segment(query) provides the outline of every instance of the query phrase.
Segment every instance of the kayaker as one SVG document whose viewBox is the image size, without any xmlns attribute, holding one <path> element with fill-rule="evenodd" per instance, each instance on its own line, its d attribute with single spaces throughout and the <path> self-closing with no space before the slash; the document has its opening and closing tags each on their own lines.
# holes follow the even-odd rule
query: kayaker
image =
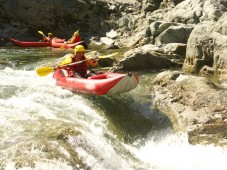
<svg viewBox="0 0 227 170">
<path fill-rule="evenodd" d="M 43 38 L 42 42 L 51 42 L 53 38 L 53 37 L 52 33 L 48 33 L 48 36 L 45 36 L 43 33 Z"/>
<path fill-rule="evenodd" d="M 81 45 L 77 45 L 74 50 L 74 54 L 65 58 L 59 65 L 61 65 L 59 66 L 65 65 L 76 62 L 83 61 L 83 62 L 69 66 L 68 66 L 64 69 L 67 70 L 69 78 L 70 77 L 86 78 L 91 75 L 91 73 L 88 74 L 88 69 L 89 67 L 93 67 L 97 65 L 97 61 L 94 59 L 86 59 L 85 55 L 85 50 L 83 46 Z"/>
<path fill-rule="evenodd" d="M 80 35 L 79 34 L 79 30 L 75 31 L 77 32 L 74 32 L 73 36 L 67 41 L 67 44 L 73 44 L 77 42 L 81 41 Z"/>
</svg>

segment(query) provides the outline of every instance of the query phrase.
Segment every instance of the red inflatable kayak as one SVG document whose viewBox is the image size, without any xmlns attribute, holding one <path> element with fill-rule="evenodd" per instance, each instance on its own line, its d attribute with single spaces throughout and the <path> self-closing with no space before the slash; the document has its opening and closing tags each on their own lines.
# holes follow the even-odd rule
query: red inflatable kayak
<svg viewBox="0 0 227 170">
<path fill-rule="evenodd" d="M 137 87 L 138 83 L 139 83 L 139 79 L 136 73 L 128 73 L 124 74 L 120 73 L 106 73 L 92 76 L 86 79 L 84 78 L 78 78 L 68 77 L 63 75 L 64 70 L 58 69 L 56 69 L 53 75 L 53 77 L 56 81 L 56 85 L 60 86 L 63 88 L 76 92 L 90 94 L 97 95 L 101 95 L 116 94 L 128 92 Z"/>
<path fill-rule="evenodd" d="M 14 45 L 22 47 L 51 47 L 51 42 L 27 42 L 21 41 L 14 39 L 11 38 L 10 40 Z"/>
<path fill-rule="evenodd" d="M 70 44 L 66 44 L 65 40 L 64 39 L 54 38 L 52 41 L 52 42 L 51 46 L 55 48 L 60 48 L 71 49 L 75 48 L 76 45 L 83 45 L 86 50 L 88 48 L 88 46 L 84 41 L 80 41 L 76 43 Z"/>
</svg>

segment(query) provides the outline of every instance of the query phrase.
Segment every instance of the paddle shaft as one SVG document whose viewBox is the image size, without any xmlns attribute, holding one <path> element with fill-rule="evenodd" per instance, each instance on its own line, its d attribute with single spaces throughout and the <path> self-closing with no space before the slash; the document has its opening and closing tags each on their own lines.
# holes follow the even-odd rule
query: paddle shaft
<svg viewBox="0 0 227 170">
<path fill-rule="evenodd" d="M 49 74 L 55 70 L 55 69 L 62 68 L 78 64 L 84 62 L 88 61 L 89 60 L 91 59 L 87 59 L 85 60 L 84 60 L 68 64 L 60 66 L 54 67 L 43 67 L 36 69 L 36 73 L 40 76 L 45 76 Z"/>
<path fill-rule="evenodd" d="M 68 64 L 60 66 L 54 67 L 43 67 L 36 69 L 36 73 L 40 76 L 45 76 L 52 72 L 56 69 L 58 68 L 62 68 L 78 64 L 84 62 L 88 61 L 89 60 L 91 59 L 87 59 L 85 60 L 84 60 Z M 117 54 L 119 53 L 113 53 L 115 54 L 106 55 L 105 58 L 112 57 Z M 92 59 L 98 60 L 100 58 L 98 57 L 96 57 Z M 102 58 L 104 58 L 104 56 L 100 57 Z"/>
<path fill-rule="evenodd" d="M 75 65 L 89 60 L 91 59 L 85 59 L 87 60 L 83 60 L 76 62 L 75 62 L 68 64 L 60 66 L 55 67 L 55 69 L 58 68 L 62 68 Z M 95 59 L 95 58 L 94 57 L 94 59 Z M 98 59 L 98 58 L 97 57 L 97 59 Z"/>
</svg>

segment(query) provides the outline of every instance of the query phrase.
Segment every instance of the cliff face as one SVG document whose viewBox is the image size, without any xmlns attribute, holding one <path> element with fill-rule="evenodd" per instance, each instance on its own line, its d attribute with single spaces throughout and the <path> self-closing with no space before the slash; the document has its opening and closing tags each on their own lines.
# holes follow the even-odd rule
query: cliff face
<svg viewBox="0 0 227 170">
<path fill-rule="evenodd" d="M 17 37 L 31 37 L 37 36 L 37 30 L 41 30 L 45 32 L 52 32 L 56 35 L 64 37 L 72 36 L 73 32 L 79 29 L 82 33 L 86 33 L 84 36 L 88 37 L 88 35 L 95 34 L 102 36 L 112 29 L 116 30 L 122 27 L 132 30 L 137 28 L 132 26 L 136 23 L 134 21 L 145 15 L 158 9 L 176 5 L 183 0 L 170 0 L 166 1 L 158 0 L 47 0 L 49 1 L 41 0 L 32 0 L 28 1 L 24 0 L 0 0 L 0 37 L 7 38 L 12 36 Z"/>
<path fill-rule="evenodd" d="M 97 32 L 101 32 L 107 28 L 103 26 L 108 18 L 109 11 L 106 2 L 98 1 L 88 1 L 84 0 L 80 1 L 70 0 L 48 0 L 50 1 L 40 0 L 39 1 L 33 0 L 29 1 L 23 0 L 10 0 L 12 1 L 5 0 L 1 0 L 0 4 L 0 18 L 1 24 L 8 24 L 21 30 L 25 28 L 36 33 L 34 30 L 38 30 L 49 31 L 56 33 L 55 34 L 67 36 L 71 34 L 78 29 L 80 29 L 84 32 L 91 32 L 95 33 Z"/>
</svg>

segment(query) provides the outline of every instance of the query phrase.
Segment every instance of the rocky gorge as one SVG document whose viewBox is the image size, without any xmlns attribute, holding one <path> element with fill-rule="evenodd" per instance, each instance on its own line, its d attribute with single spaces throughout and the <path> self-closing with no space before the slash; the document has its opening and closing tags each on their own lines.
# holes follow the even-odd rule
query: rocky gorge
<svg viewBox="0 0 227 170">
<path fill-rule="evenodd" d="M 68 37 L 76 30 L 80 29 L 82 38 L 90 44 L 97 45 L 104 45 L 106 49 L 121 48 L 127 47 L 129 50 L 124 54 L 124 58 L 115 66 L 115 70 L 135 71 L 144 70 L 156 70 L 160 72 L 153 81 L 151 78 L 151 88 L 153 89 L 152 100 L 159 110 L 166 114 L 172 122 L 173 128 L 177 131 L 184 131 L 188 133 L 190 143 L 226 145 L 227 129 L 227 51 L 227 0 L 125 0 L 69 0 L 33 1 L 15 0 L 10 1 L 4 0 L 0 0 L 0 28 L 1 46 L 7 46 L 10 37 L 32 40 L 38 39 L 37 31 L 42 30 L 46 32 L 50 32 L 60 37 Z"/>
</svg>

